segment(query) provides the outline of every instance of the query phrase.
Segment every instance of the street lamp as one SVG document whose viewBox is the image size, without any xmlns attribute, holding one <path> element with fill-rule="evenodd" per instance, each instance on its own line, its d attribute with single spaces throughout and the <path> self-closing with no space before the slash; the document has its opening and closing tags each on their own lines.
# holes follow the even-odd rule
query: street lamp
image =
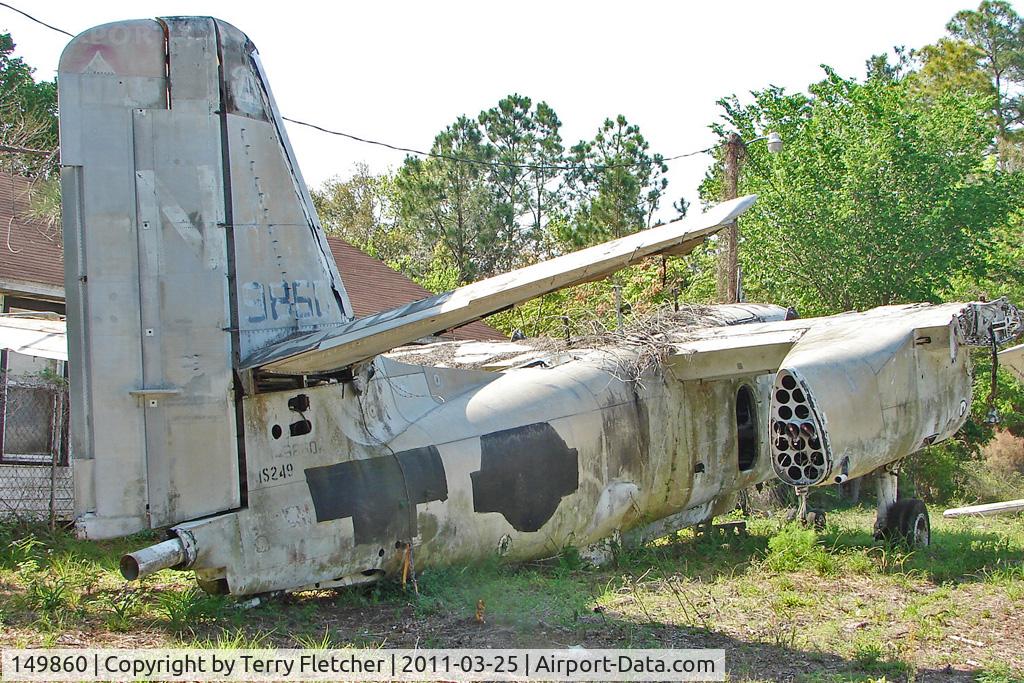
<svg viewBox="0 0 1024 683">
<path fill-rule="evenodd" d="M 718 269 L 718 298 L 721 303 L 735 303 L 739 301 L 740 279 L 738 263 L 738 223 L 734 221 L 720 233 L 724 238 L 719 254 Z M 735 133 L 730 134 L 726 141 L 723 190 L 723 202 L 737 197 L 741 161 L 748 145 L 761 141 L 766 141 L 769 152 L 775 154 L 781 151 L 783 144 L 781 136 L 774 131 L 745 142 Z"/>
</svg>

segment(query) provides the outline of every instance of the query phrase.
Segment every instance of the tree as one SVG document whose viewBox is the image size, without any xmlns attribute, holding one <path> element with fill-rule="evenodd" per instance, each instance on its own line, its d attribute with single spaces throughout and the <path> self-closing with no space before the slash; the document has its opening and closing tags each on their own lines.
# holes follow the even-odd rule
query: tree
<svg viewBox="0 0 1024 683">
<path fill-rule="evenodd" d="M 915 94 L 925 99 L 932 98 L 943 93 L 960 92 L 983 96 L 992 100 L 991 108 L 995 107 L 996 91 L 992 82 L 979 63 L 984 55 L 980 49 L 965 41 L 946 38 L 942 38 L 935 44 L 926 46 L 914 52 L 920 63 L 920 69 L 910 75 L 912 89 Z"/>
<path fill-rule="evenodd" d="M 995 170 L 985 154 L 994 129 L 985 97 L 963 93 L 939 93 L 926 105 L 914 96 L 907 82 L 873 78 L 864 83 L 843 79 L 827 68 L 827 78 L 811 86 L 808 94 L 788 94 L 777 87 L 754 93 L 754 103 L 742 107 L 734 97 L 721 101 L 729 127 L 748 140 L 768 130 L 779 131 L 786 143 L 781 155 L 768 155 L 762 146 L 750 145 L 741 181 L 741 193 L 758 193 L 761 199 L 742 221 L 741 261 L 749 296 L 798 306 L 804 313 L 821 314 L 909 301 L 938 301 L 961 272 L 981 273 L 986 267 L 983 245 L 990 241 L 993 227 L 1005 223 L 1010 212 L 1022 203 L 1018 178 Z M 701 186 L 702 197 L 718 198 L 721 175 L 719 164 Z M 726 126 L 715 127 L 724 140 Z"/>
<path fill-rule="evenodd" d="M 396 177 L 396 197 L 400 216 L 406 229 L 422 243 L 433 246 L 433 256 L 446 261 L 436 267 L 452 266 L 457 276 L 457 284 L 469 283 L 478 278 L 494 274 L 502 255 L 496 247 L 500 225 L 500 217 L 495 209 L 498 199 L 487 179 L 495 153 L 493 147 L 486 144 L 475 120 L 462 116 L 435 138 L 431 151 L 434 156 L 423 159 L 408 157 Z"/>
<path fill-rule="evenodd" d="M 0 37 L 0 144 L 48 151 L 57 149 L 58 131 L 57 121 L 56 82 L 36 82 L 33 77 L 34 70 L 19 57 L 14 56 L 15 44 L 10 33 L 2 33 Z M 55 155 L 47 156 L 20 154 L 11 158 L 12 171 L 30 175 L 49 173 L 55 166 Z"/>
<path fill-rule="evenodd" d="M 909 50 L 904 46 L 894 46 L 893 51 L 895 62 L 891 62 L 887 53 L 873 55 L 866 62 L 866 72 L 868 80 L 880 79 L 887 81 L 893 81 L 902 80 L 910 71 L 913 63 L 915 54 L 913 50 Z"/>
<path fill-rule="evenodd" d="M 343 180 L 335 176 L 311 193 L 317 211 L 326 232 L 340 237 L 370 254 L 394 266 L 414 267 L 417 262 L 428 259 L 430 254 L 423 255 L 412 235 L 402 230 L 398 217 L 393 178 L 389 174 L 373 175 L 365 163 L 357 163 L 350 178 Z"/>
<path fill-rule="evenodd" d="M 996 98 L 993 113 L 996 119 L 999 139 L 1004 141 L 1008 140 L 1011 127 L 1024 121 L 1024 113 L 1021 108 L 1020 85 L 1024 80 L 1024 23 L 1009 3 L 1002 0 L 983 0 L 977 10 L 964 10 L 957 13 L 947 25 L 947 30 L 955 37 L 968 43 L 981 52 L 980 64 L 991 80 Z"/>
<path fill-rule="evenodd" d="M 564 216 L 565 206 L 561 191 L 565 150 L 560 133 L 561 122 L 553 108 L 544 102 L 539 102 L 534 110 L 535 143 L 532 160 L 534 167 L 531 174 L 531 199 L 530 203 L 532 223 L 531 227 L 536 245 L 541 256 L 548 257 L 555 255 L 554 235 L 556 231 L 552 227 L 551 222 L 560 220 Z"/>
<path fill-rule="evenodd" d="M 613 119 L 607 119 L 591 141 L 583 141 L 572 147 L 569 161 L 573 167 L 567 172 L 566 183 L 575 204 L 571 222 L 563 225 L 560 237 L 567 245 L 577 248 L 624 236 L 650 226 L 668 182 L 664 175 L 668 169 L 661 154 L 649 153 L 649 144 L 635 124 L 629 124 L 625 116 L 620 115 Z"/>
<path fill-rule="evenodd" d="M 497 106 L 481 112 L 478 118 L 479 124 L 494 150 L 494 160 L 488 178 L 498 199 L 495 209 L 500 226 L 499 241 L 501 252 L 498 269 L 507 270 L 522 265 L 544 251 L 547 220 L 558 205 L 557 195 L 551 186 L 557 180 L 564 150 L 559 132 L 561 123 L 553 109 L 542 101 L 533 109 L 530 97 L 512 94 L 498 102 Z"/>
</svg>

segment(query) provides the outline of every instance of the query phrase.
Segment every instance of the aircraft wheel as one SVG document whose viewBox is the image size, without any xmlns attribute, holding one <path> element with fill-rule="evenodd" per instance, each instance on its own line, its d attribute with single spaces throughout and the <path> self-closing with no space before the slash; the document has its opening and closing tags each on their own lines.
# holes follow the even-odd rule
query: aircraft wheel
<svg viewBox="0 0 1024 683">
<path fill-rule="evenodd" d="M 818 532 L 823 531 L 826 525 L 826 514 L 824 510 L 820 509 L 812 509 L 808 511 L 804 522 L 805 525 L 812 528 Z"/>
<path fill-rule="evenodd" d="M 919 499 L 905 499 L 897 501 L 890 507 L 886 517 L 886 524 L 882 532 L 883 537 L 891 541 L 898 541 L 911 548 L 924 547 L 930 545 L 930 523 L 928 511 L 923 501 Z"/>
</svg>

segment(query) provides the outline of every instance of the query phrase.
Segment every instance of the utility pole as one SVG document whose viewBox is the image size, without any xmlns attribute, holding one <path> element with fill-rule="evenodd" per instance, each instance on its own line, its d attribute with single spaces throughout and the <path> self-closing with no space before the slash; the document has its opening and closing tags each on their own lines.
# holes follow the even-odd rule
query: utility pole
<svg viewBox="0 0 1024 683">
<path fill-rule="evenodd" d="M 718 256 L 717 285 L 718 299 L 720 303 L 736 303 L 738 299 L 738 223 L 734 221 L 719 233 L 721 245 Z M 725 144 L 725 152 L 723 182 L 723 202 L 735 199 L 738 195 L 739 166 L 745 146 L 739 134 L 731 133 Z"/>
<path fill-rule="evenodd" d="M 616 329 L 618 334 L 622 335 L 624 328 L 624 322 L 622 306 L 622 285 L 617 283 L 613 286 L 615 297 L 615 301 L 617 321 L 617 325 Z"/>
</svg>

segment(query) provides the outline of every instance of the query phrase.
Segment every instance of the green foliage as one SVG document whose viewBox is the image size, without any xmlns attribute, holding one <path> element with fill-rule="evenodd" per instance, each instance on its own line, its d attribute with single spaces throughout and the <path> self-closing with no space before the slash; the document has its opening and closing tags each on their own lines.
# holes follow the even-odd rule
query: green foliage
<svg viewBox="0 0 1024 683">
<path fill-rule="evenodd" d="M 992 438 L 997 425 L 989 423 L 989 395 L 991 391 L 991 364 L 984 352 L 977 352 L 975 360 L 975 378 L 970 416 L 964 426 L 953 439 L 925 449 L 907 459 L 904 469 L 904 474 L 915 495 L 927 501 L 936 502 L 962 501 L 972 503 L 1012 499 L 1024 496 L 1024 488 L 1020 479 L 995 473 L 987 466 L 982 457 L 982 449 Z M 997 395 L 993 405 L 999 416 L 999 428 L 1007 430 L 1016 435 L 1024 435 L 1024 386 L 1002 368 L 997 374 Z"/>
<path fill-rule="evenodd" d="M 457 270 L 459 283 L 468 283 L 481 276 L 491 274 L 503 255 L 494 250 L 499 230 L 499 221 L 494 209 L 496 202 L 495 190 L 486 183 L 488 163 L 494 158 L 494 149 L 484 143 L 483 136 L 474 120 L 461 115 L 454 123 L 436 137 L 430 152 L 441 156 L 424 159 L 408 157 L 396 176 L 397 202 L 405 229 L 427 244 L 435 244 L 442 248 L 444 256 Z"/>
<path fill-rule="evenodd" d="M 17 536 L 13 527 L 2 527 L 0 531 L 0 567 L 23 569 L 30 567 L 34 568 L 41 559 L 40 551 L 44 544 L 33 535 Z"/>
<path fill-rule="evenodd" d="M 435 137 L 430 158 L 408 158 L 394 175 L 373 176 L 362 164 L 348 180 L 332 179 L 312 195 L 327 232 L 339 235 L 436 292 L 510 270 L 572 249 L 626 234 L 650 226 L 668 182 L 662 156 L 652 153 L 638 126 L 629 124 L 623 116 L 607 120 L 592 140 L 578 142 L 567 156 L 560 133 L 562 124 L 552 106 L 519 94 L 511 94 L 474 118 L 462 116 Z M 686 211 L 685 201 L 675 205 L 680 215 Z"/>
<path fill-rule="evenodd" d="M 496 106 L 480 113 L 476 120 L 463 115 L 436 137 L 430 152 L 435 156 L 424 159 L 409 157 L 395 175 L 392 198 L 397 211 L 399 230 L 408 245 L 420 245 L 421 250 L 388 260 L 414 278 L 436 282 L 436 273 L 456 270 L 455 284 L 463 284 L 525 265 L 550 252 L 553 244 L 547 225 L 562 209 L 555 187 L 558 182 L 563 151 L 559 130 L 561 123 L 553 109 L 543 101 L 534 105 L 530 97 L 514 94 L 500 100 Z"/>
<path fill-rule="evenodd" d="M 108 628 L 114 631 L 121 632 L 129 631 L 133 625 L 133 620 L 139 612 L 142 605 L 142 592 L 127 585 L 122 589 L 114 593 L 107 599 L 106 603 L 109 613 L 105 622 Z"/>
<path fill-rule="evenodd" d="M 774 87 L 755 93 L 753 103 L 743 107 L 735 97 L 721 100 L 727 122 L 748 140 L 765 130 L 779 131 L 786 143 L 780 155 L 768 155 L 763 146 L 751 145 L 740 183 L 742 193 L 758 193 L 761 199 L 742 221 L 741 259 L 748 298 L 794 304 L 805 314 L 822 314 L 909 301 L 938 301 L 959 274 L 984 272 L 986 264 L 978 245 L 990 241 L 993 226 L 1001 225 L 1021 202 L 1020 179 L 997 172 L 985 160 L 992 129 L 982 99 L 968 94 L 939 94 L 924 106 L 904 81 L 873 79 L 861 84 L 826 69 L 826 79 L 811 86 L 808 94 L 790 94 Z M 709 200 L 719 195 L 720 166 L 716 166 L 702 185 L 702 196 Z M 726 127 L 715 127 L 724 139 Z"/>
<path fill-rule="evenodd" d="M 68 600 L 68 589 L 66 580 L 59 578 L 53 579 L 44 579 L 33 582 L 29 587 L 28 596 L 28 603 L 34 610 L 50 613 L 58 612 L 67 606 Z"/>
<path fill-rule="evenodd" d="M 626 327 L 645 319 L 660 307 L 691 303 L 712 303 L 715 297 L 713 281 L 709 291 L 702 290 L 705 280 L 697 276 L 699 272 L 695 264 L 714 260 L 710 250 L 699 248 L 697 257 L 653 257 L 615 274 L 614 278 L 580 285 L 549 294 L 488 318 L 488 323 L 509 335 L 517 329 L 529 337 L 547 336 L 561 338 L 565 336 L 567 327 L 571 338 L 603 333 L 617 328 L 615 287 L 620 286 Z"/>
<path fill-rule="evenodd" d="M 989 108 L 995 108 L 997 99 L 997 93 L 994 85 L 980 64 L 985 54 L 982 50 L 969 42 L 944 37 L 934 44 L 925 46 L 914 53 L 921 63 L 920 69 L 910 75 L 910 85 L 915 96 L 925 100 L 941 96 L 946 93 L 965 93 L 984 97 L 990 103 Z"/>
<path fill-rule="evenodd" d="M 227 599 L 222 596 L 210 595 L 197 588 L 191 588 L 187 590 L 165 592 L 158 595 L 157 599 L 158 611 L 162 613 L 171 629 L 179 631 L 222 617 L 227 606 Z"/>
<path fill-rule="evenodd" d="M 627 235 L 650 226 L 668 182 L 664 175 L 669 170 L 660 154 L 649 154 L 650 145 L 635 124 L 630 124 L 622 114 L 613 119 L 606 119 L 592 141 L 583 141 L 572 147 L 569 159 L 574 166 L 565 177 L 576 206 L 572 222 L 560 226 L 563 230 L 558 236 L 561 241 L 573 248 L 588 246 Z"/>
<path fill-rule="evenodd" d="M 33 77 L 34 69 L 13 53 L 16 46 L 10 33 L 0 33 L 0 142 L 8 145 L 45 150 L 56 149 L 58 135 L 56 89 L 55 81 L 36 82 Z M 54 170 L 54 160 L 39 156 L 25 155 L 15 155 L 11 161 L 15 172 L 26 174 L 44 173 Z"/>
<path fill-rule="evenodd" d="M 1004 296 L 1018 305 L 1024 303 L 1024 212 L 1018 211 L 1009 216 L 1008 220 L 993 226 L 987 243 L 978 245 L 978 260 L 981 268 L 965 269 L 954 276 L 945 295 L 947 299 L 964 300 L 991 300 Z"/>
<path fill-rule="evenodd" d="M 831 575 L 837 571 L 838 565 L 836 560 L 819 542 L 816 532 L 812 529 L 803 528 L 800 524 L 789 524 L 768 540 L 768 548 L 761 565 L 769 571 L 776 572 L 801 571 L 811 567 L 823 575 Z"/>
<path fill-rule="evenodd" d="M 344 239 L 351 244 L 386 262 L 400 260 L 416 248 L 411 235 L 399 229 L 395 203 L 393 179 L 388 175 L 373 175 L 365 163 L 358 163 L 347 181 L 336 177 L 327 181 L 317 190 L 311 193 L 315 207 L 326 232 Z"/>
<path fill-rule="evenodd" d="M 1006 139 L 1013 125 L 1024 122 L 1019 86 L 1024 82 L 1024 22 L 1009 2 L 1002 0 L 983 0 L 977 10 L 964 10 L 956 13 L 947 25 L 947 29 L 953 36 L 970 44 L 980 53 L 979 64 L 990 80 L 995 96 L 994 114 L 1000 138 Z"/>
<path fill-rule="evenodd" d="M 550 250 L 546 226 L 552 217 L 563 210 L 563 203 L 554 186 L 559 180 L 564 149 L 560 133 L 561 122 L 553 109 L 546 102 L 539 102 L 533 110 L 531 97 L 513 94 L 501 99 L 496 106 L 480 113 L 478 122 L 494 151 L 493 161 L 498 162 L 489 168 L 488 181 L 495 191 L 496 201 L 494 209 L 500 226 L 496 245 L 503 255 L 497 264 L 498 271 L 508 270 L 523 264 Z"/>
<path fill-rule="evenodd" d="M 977 683 L 1022 683 L 1024 680 L 1024 675 L 1014 672 L 1007 663 L 1002 662 L 992 664 L 979 673 L 976 679 Z"/>
</svg>

